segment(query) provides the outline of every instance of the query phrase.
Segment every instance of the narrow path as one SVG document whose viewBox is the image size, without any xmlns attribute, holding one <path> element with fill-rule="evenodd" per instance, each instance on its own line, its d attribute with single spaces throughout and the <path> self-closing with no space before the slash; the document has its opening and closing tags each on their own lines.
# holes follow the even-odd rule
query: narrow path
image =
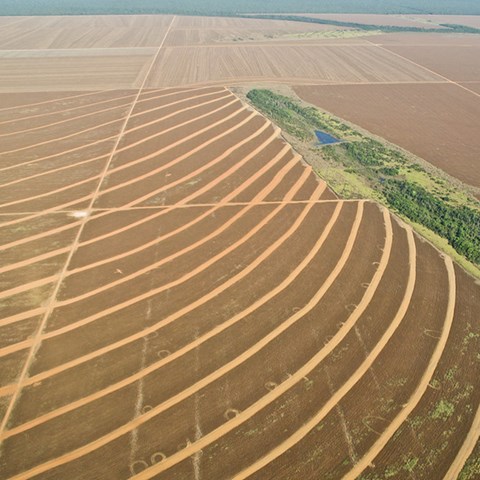
<svg viewBox="0 0 480 480">
<path fill-rule="evenodd" d="M 418 63 L 391 50 L 381 45 L 372 43 L 368 39 L 367 41 L 378 48 L 391 54 L 420 68 L 444 79 L 446 82 L 456 86 L 480 98 L 480 94 L 449 78 L 432 70 L 425 66 Z"/>
<path fill-rule="evenodd" d="M 32 103 L 28 104 L 24 104 L 10 107 L 0 108 L 0 112 L 13 110 L 17 109 L 28 108 L 35 106 L 42 105 L 59 102 L 71 99 L 100 94 L 105 93 L 112 90 L 101 90 L 97 91 L 85 93 L 58 98 L 41 102 Z"/>
<path fill-rule="evenodd" d="M 442 333 L 428 365 L 417 387 L 403 408 L 369 450 L 354 467 L 354 468 L 343 477 L 343 480 L 354 480 L 374 461 L 375 457 L 379 454 L 417 405 L 428 387 L 445 348 L 449 335 L 454 316 L 456 297 L 456 286 L 454 266 L 451 258 L 446 256 L 445 261 L 449 283 L 448 302 L 446 314 Z"/>
<path fill-rule="evenodd" d="M 456 480 L 460 474 L 466 462 L 472 453 L 480 437 L 480 404 L 479 406 L 469 431 L 462 445 L 444 478 L 444 480 Z"/>
</svg>

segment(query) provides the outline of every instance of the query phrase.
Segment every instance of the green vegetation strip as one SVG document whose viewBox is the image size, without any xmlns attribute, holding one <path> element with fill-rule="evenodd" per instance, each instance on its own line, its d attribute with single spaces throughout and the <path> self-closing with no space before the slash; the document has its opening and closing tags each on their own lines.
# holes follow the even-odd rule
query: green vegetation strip
<svg viewBox="0 0 480 480">
<path fill-rule="evenodd" d="M 351 198 L 369 198 L 379 201 L 416 225 L 420 225 L 444 239 L 459 254 L 478 267 L 480 263 L 480 211 L 478 202 L 434 171 L 428 171 L 421 165 L 415 162 L 403 152 L 369 137 L 314 107 L 306 106 L 291 98 L 263 89 L 253 89 L 247 95 L 248 100 L 259 110 L 270 118 L 284 131 L 319 156 L 321 155 L 326 162 L 318 172 L 340 196 Z M 314 131 L 320 129 L 346 141 L 345 143 L 311 148 L 315 141 Z M 470 272 L 479 274 L 475 268 Z M 421 233 L 425 234 L 424 229 L 420 228 Z M 426 238 L 432 239 L 427 233 Z"/>
<path fill-rule="evenodd" d="M 480 29 L 464 25 L 456 24 L 439 24 L 437 28 L 427 28 L 411 26 L 377 25 L 318 18 L 306 16 L 294 15 L 274 15 L 257 15 L 245 16 L 245 18 L 252 18 L 289 21 L 308 23 L 327 25 L 366 31 L 372 31 L 385 33 L 404 32 L 427 33 L 457 33 L 480 34 Z"/>
</svg>

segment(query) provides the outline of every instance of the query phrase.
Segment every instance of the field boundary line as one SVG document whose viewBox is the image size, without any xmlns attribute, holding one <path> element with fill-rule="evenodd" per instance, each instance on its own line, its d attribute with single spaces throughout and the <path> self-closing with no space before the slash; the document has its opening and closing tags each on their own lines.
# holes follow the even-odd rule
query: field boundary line
<svg viewBox="0 0 480 480">
<path fill-rule="evenodd" d="M 18 163 L 5 167 L 0 168 L 0 172 L 6 171 L 25 166 L 25 165 L 39 163 L 52 158 L 62 156 L 69 153 L 76 152 L 85 148 L 91 147 L 110 140 L 113 140 L 118 135 L 112 135 L 102 139 L 96 140 L 93 142 L 85 144 L 79 147 L 75 147 L 68 150 L 63 151 L 35 159 L 30 160 L 26 160 L 25 162 Z M 101 158 L 109 155 L 107 152 L 107 154 L 94 158 Z"/>
<path fill-rule="evenodd" d="M 343 206 L 342 202 L 338 202 L 321 235 L 310 252 L 284 280 L 261 298 L 257 300 L 242 311 L 236 314 L 228 320 L 216 326 L 206 333 L 194 341 L 182 347 L 167 357 L 147 366 L 146 368 L 114 384 L 67 405 L 5 432 L 5 438 L 15 435 L 65 413 L 78 408 L 97 399 L 122 388 L 142 378 L 181 357 L 202 344 L 234 325 L 269 301 L 291 285 L 298 276 L 300 275 L 322 248 L 330 233 L 337 221 Z"/>
<path fill-rule="evenodd" d="M 73 241 L 71 249 L 60 274 L 54 290 L 51 295 L 44 315 L 38 326 L 33 338 L 33 343 L 31 346 L 23 368 L 17 380 L 15 390 L 8 403 L 8 407 L 0 424 L 0 439 L 7 425 L 19 396 L 19 395 L 34 359 L 37 351 L 42 341 L 42 335 L 47 323 L 48 318 L 53 311 L 55 300 L 60 290 L 62 282 L 74 253 L 79 243 L 81 235 L 90 215 L 86 215 L 79 226 L 75 240 Z M 119 133 L 108 160 L 105 165 L 104 170 L 91 201 L 88 210 L 89 213 L 100 191 L 103 181 L 106 176 L 111 163 L 124 132 L 131 114 L 132 114 L 144 86 L 171 28 L 176 16 L 174 16 L 158 49 L 144 78 L 136 97 L 132 103 L 130 110 Z"/>
<path fill-rule="evenodd" d="M 181 316 L 197 307 L 197 302 L 200 306 L 228 287 L 225 286 L 234 279 L 241 278 L 249 272 L 247 267 L 223 284 L 217 287 L 211 292 L 202 297 L 192 304 L 186 306 L 179 311 L 175 312 L 168 317 L 147 328 L 133 334 L 125 338 L 94 351 L 33 376 L 25 381 L 25 385 L 36 383 L 39 379 L 43 379 L 78 365 L 116 349 L 121 347 L 165 326 Z M 281 182 L 286 174 L 291 171 L 297 160 L 296 158 L 292 158 L 277 174 L 273 182 L 265 187 L 261 192 L 262 196 L 265 192 L 269 193 L 280 182 Z M 0 396 L 4 396 L 10 394 L 15 385 L 13 384 L 0 388 Z M 303 186 L 302 179 L 302 175 L 291 189 L 296 191 Z M 25 344 L 25 342 L 21 342 L 5 348 L 2 350 L 19 348 L 20 344 Z M 141 296 L 140 302 L 144 297 L 148 298 L 148 292 Z M 99 313 L 92 317 L 95 321 Z"/>
<path fill-rule="evenodd" d="M 382 450 L 421 400 L 434 374 L 447 342 L 453 321 L 456 301 L 456 284 L 454 267 L 453 262 L 449 256 L 444 257 L 449 283 L 449 291 L 448 302 L 443 329 L 430 361 L 415 390 L 410 397 L 404 407 L 388 426 L 381 435 L 366 453 L 353 468 L 344 476 L 342 480 L 354 480 L 373 462 L 376 457 Z"/>
<path fill-rule="evenodd" d="M 8 297 L 19 294 L 32 289 L 41 287 L 51 283 L 58 278 L 59 274 L 54 274 L 47 277 L 45 277 L 22 284 L 5 290 L 0 290 L 0 299 Z"/>
<path fill-rule="evenodd" d="M 7 155 L 20 152 L 52 143 L 55 143 L 67 139 L 81 135 L 85 133 L 93 131 L 103 127 L 127 120 L 129 119 L 128 114 L 126 115 L 107 122 L 82 130 L 60 137 L 55 138 L 47 140 L 26 146 L 11 150 L 4 151 L 0 152 L 0 156 Z M 118 135 L 114 135 L 110 138 L 114 138 Z"/>
<path fill-rule="evenodd" d="M 476 92 L 445 76 L 432 70 L 431 69 L 412 60 L 402 55 L 387 48 L 382 45 L 375 44 L 367 40 L 368 41 L 378 48 L 390 53 L 395 56 L 402 59 L 407 61 L 412 64 L 438 76 L 444 79 L 449 83 L 455 85 L 460 88 L 480 98 L 480 94 Z"/>
<path fill-rule="evenodd" d="M 462 445 L 444 478 L 444 480 L 456 480 L 460 474 L 466 462 L 472 453 L 480 437 L 480 405 L 479 405 L 470 429 Z"/>
<path fill-rule="evenodd" d="M 249 76 L 245 77 L 235 77 L 224 80 L 203 81 L 183 84 L 185 88 L 197 87 L 218 86 L 226 86 L 229 88 L 244 84 L 250 84 L 260 82 L 275 82 L 279 84 L 295 84 L 295 86 L 319 86 L 356 85 L 394 85 L 427 84 L 441 84 L 452 83 L 449 81 L 440 79 L 437 81 L 432 80 L 424 81 L 400 81 L 396 80 L 388 82 L 383 81 L 357 82 L 334 82 L 331 80 L 320 80 L 316 77 L 307 78 L 303 77 L 268 77 Z M 175 88 L 172 86 L 162 87 L 165 88 Z"/>
<path fill-rule="evenodd" d="M 24 104 L 17 106 L 2 108 L 0 108 L 0 112 L 17 109 L 52 103 L 66 100 L 76 98 L 95 95 L 112 91 L 116 91 L 117 90 L 108 89 L 106 90 L 101 90 L 90 92 L 80 94 L 71 96 L 63 97 L 42 102 L 28 104 Z M 49 92 L 44 92 L 47 93 Z"/>
<path fill-rule="evenodd" d="M 118 109 L 126 107 L 131 105 L 130 100 L 129 102 L 119 105 L 113 107 L 109 107 L 105 109 L 96 111 L 65 119 L 64 119 L 51 123 L 22 130 L 0 134 L 0 138 L 9 137 L 15 135 L 23 134 L 28 133 L 55 126 L 69 122 L 76 121 L 83 118 L 88 117 Z M 133 95 L 128 96 L 132 97 Z"/>
<path fill-rule="evenodd" d="M 319 411 L 299 429 L 283 442 L 272 450 L 266 455 L 234 476 L 232 480 L 244 480 L 260 470 L 287 451 L 299 442 L 319 424 L 338 404 L 364 376 L 369 370 L 390 340 L 403 320 L 408 309 L 413 293 L 416 281 L 415 243 L 411 231 L 407 230 L 408 241 L 409 245 L 410 265 L 408 281 L 401 304 L 396 313 L 392 321 L 380 339 L 372 349 L 366 358 L 342 386 L 336 390 Z"/>
<path fill-rule="evenodd" d="M 55 168 L 44 172 L 40 172 L 29 176 L 20 178 L 1 184 L 0 185 L 0 189 L 12 185 L 24 182 L 36 178 L 50 174 L 56 173 L 59 171 L 65 170 L 73 168 L 98 160 L 102 159 L 109 156 L 107 152 L 106 154 L 99 157 L 95 157 L 90 159 L 84 160 L 74 163 Z"/>
<path fill-rule="evenodd" d="M 108 103 L 121 100 L 127 98 L 135 97 L 135 93 L 131 93 L 131 94 L 120 97 L 100 101 L 65 109 L 51 112 L 46 112 L 42 114 L 39 114 L 22 117 L 15 119 L 0 121 L 0 125 L 2 125 L 14 123 L 29 120 L 36 118 L 44 117 L 53 115 L 57 114 L 61 114 L 85 108 L 87 108 L 102 104 Z M 12 132 L 6 135 L 11 135 L 15 133 L 19 133 L 19 131 L 15 132 Z M 72 118 L 78 118 L 77 116 Z M 130 105 L 130 102 L 127 104 Z"/>
<path fill-rule="evenodd" d="M 13 205 L 16 205 L 35 200 L 42 198 L 48 197 L 70 189 L 75 188 L 93 181 L 102 177 L 102 172 L 93 176 L 79 181 L 71 184 L 64 185 L 54 190 L 37 194 L 32 196 L 16 200 L 11 201 L 0 205 L 0 209 L 9 207 Z M 87 199 L 86 197 L 82 197 L 83 199 Z M 82 201 L 80 198 L 78 201 Z"/>
</svg>

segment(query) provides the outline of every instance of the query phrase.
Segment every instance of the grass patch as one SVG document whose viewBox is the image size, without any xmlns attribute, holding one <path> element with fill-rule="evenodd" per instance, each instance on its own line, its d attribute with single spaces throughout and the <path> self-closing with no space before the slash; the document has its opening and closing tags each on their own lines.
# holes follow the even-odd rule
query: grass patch
<svg viewBox="0 0 480 480">
<path fill-rule="evenodd" d="M 431 418 L 436 420 L 439 419 L 445 421 L 453 415 L 455 408 L 453 404 L 447 401 L 442 399 L 436 405 L 434 409 L 430 415 Z"/>
<path fill-rule="evenodd" d="M 332 30 L 322 31 L 304 32 L 292 34 L 286 34 L 281 36 L 281 38 L 290 39 L 306 39 L 329 38 L 354 38 L 377 35 L 384 33 L 380 30 L 375 30 L 367 31 L 360 29 L 349 29 L 347 30 Z"/>
<path fill-rule="evenodd" d="M 477 454 L 472 455 L 467 461 L 460 474 L 457 480 L 474 480 L 480 478 L 480 455 L 477 451 Z"/>
</svg>

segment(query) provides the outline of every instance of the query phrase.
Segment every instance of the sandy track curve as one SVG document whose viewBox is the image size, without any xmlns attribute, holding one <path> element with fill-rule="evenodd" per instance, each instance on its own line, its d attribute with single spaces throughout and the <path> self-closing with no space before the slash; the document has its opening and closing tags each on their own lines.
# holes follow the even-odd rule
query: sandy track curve
<svg viewBox="0 0 480 480">
<path fill-rule="evenodd" d="M 77 152 L 82 149 L 97 145 L 104 142 L 110 141 L 116 138 L 119 134 L 115 134 L 104 138 L 96 140 L 92 142 L 83 144 L 80 146 L 45 156 L 41 157 L 31 160 L 27 160 L 23 162 L 19 162 L 9 166 L 0 168 L 0 172 L 7 171 L 18 168 L 33 164 L 39 163 L 53 158 L 60 157 L 70 153 Z M 95 158 L 100 158 L 99 156 Z"/>
<path fill-rule="evenodd" d="M 460 474 L 466 462 L 472 453 L 480 437 L 480 405 L 479 405 L 471 426 L 469 431 L 462 445 L 444 478 L 444 480 L 456 480 Z"/>
<path fill-rule="evenodd" d="M 343 478 L 345 480 L 354 480 L 372 463 L 375 458 L 385 446 L 420 401 L 428 386 L 439 362 L 448 339 L 454 316 L 456 297 L 456 286 L 455 273 L 453 263 L 450 257 L 445 257 L 445 263 L 449 281 L 448 304 L 443 329 L 439 340 L 428 365 L 419 383 L 406 404 L 403 408 L 369 450 L 358 462 L 353 469 L 348 472 Z"/>
<path fill-rule="evenodd" d="M 8 297 L 36 288 L 49 284 L 58 279 L 58 274 L 54 274 L 44 278 L 24 283 L 16 287 L 0 291 L 0 299 L 8 298 Z"/>
<path fill-rule="evenodd" d="M 4 208 L 9 207 L 14 205 L 18 205 L 23 203 L 37 200 L 63 192 L 67 191 L 96 180 L 101 178 L 102 174 L 100 173 L 85 179 L 81 180 L 77 182 L 69 184 L 59 188 L 25 198 L 20 199 L 1 204 L 0 203 L 0 208 Z M 81 198 L 85 199 L 88 197 L 83 197 Z"/>
<path fill-rule="evenodd" d="M 101 156 L 73 163 L 56 168 L 43 172 L 20 178 L 4 183 L 0 185 L 0 189 L 12 185 L 20 183 L 37 178 L 62 171 L 67 170 L 104 158 L 108 158 L 108 153 Z"/>
<path fill-rule="evenodd" d="M 84 398 L 48 413 L 31 421 L 14 428 L 5 432 L 3 438 L 5 439 L 41 424 L 93 401 L 103 397 L 128 385 L 142 378 L 181 357 L 232 326 L 258 309 L 291 285 L 294 281 L 305 269 L 311 262 L 319 252 L 330 234 L 340 215 L 343 206 L 343 202 L 338 202 L 332 215 L 320 236 L 311 250 L 305 257 L 285 279 L 273 289 L 245 309 L 192 342 L 172 353 L 167 357 L 152 364 L 137 373 L 126 378 L 121 381 Z"/>
<path fill-rule="evenodd" d="M 332 410 L 341 400 L 361 379 L 369 370 L 378 356 L 392 337 L 401 323 L 408 309 L 414 290 L 416 278 L 415 243 L 412 231 L 407 229 L 409 249 L 409 259 L 410 263 L 409 274 L 409 278 L 402 302 L 393 320 L 375 346 L 362 363 L 349 378 L 330 398 L 320 411 L 291 436 L 263 457 L 233 477 L 233 480 L 243 480 L 257 472 L 287 451 L 299 442 L 319 424 Z"/>
<path fill-rule="evenodd" d="M 94 131 L 106 126 L 125 121 L 129 117 L 126 115 L 110 121 L 90 127 L 86 129 L 82 130 L 60 137 L 58 137 L 40 142 L 26 146 L 10 150 L 0 152 L 0 155 L 5 155 L 9 154 L 22 152 L 30 149 L 35 148 L 53 143 L 57 143 L 63 140 L 70 139 L 83 134 Z"/>
<path fill-rule="evenodd" d="M 31 377 L 25 380 L 24 385 L 28 385 L 59 372 L 77 365 L 132 342 L 170 323 L 214 297 L 245 276 L 256 267 L 256 262 L 248 266 L 226 282 L 188 306 L 159 322 L 139 332 L 84 356 Z M 140 296 L 81 320 L 81 324 L 87 324 L 110 313 L 118 311 L 129 305 L 158 294 L 157 288 Z M 28 340 L 1 349 L 2 356 L 26 348 L 32 340 Z M 278 174 L 268 189 L 273 188 L 295 164 L 297 159 L 293 158 Z M 291 188 L 290 194 L 291 198 L 303 185 L 309 172 L 307 169 Z M 47 335 L 55 336 L 73 329 L 75 325 L 82 326 L 77 322 L 50 333 Z M 280 204 L 262 221 L 266 223 L 287 204 Z M 15 386 L 15 384 L 0 388 L 0 396 L 10 395 Z M 314 195 L 322 194 L 326 185 L 320 185 Z M 159 287 L 162 291 L 170 287 L 165 286 Z M 249 240 L 243 237 L 237 243 Z M 201 267 L 207 268 L 204 262 L 197 270 Z M 216 256 L 221 259 L 222 252 Z M 260 230 L 261 226 L 255 230 Z"/>
</svg>

